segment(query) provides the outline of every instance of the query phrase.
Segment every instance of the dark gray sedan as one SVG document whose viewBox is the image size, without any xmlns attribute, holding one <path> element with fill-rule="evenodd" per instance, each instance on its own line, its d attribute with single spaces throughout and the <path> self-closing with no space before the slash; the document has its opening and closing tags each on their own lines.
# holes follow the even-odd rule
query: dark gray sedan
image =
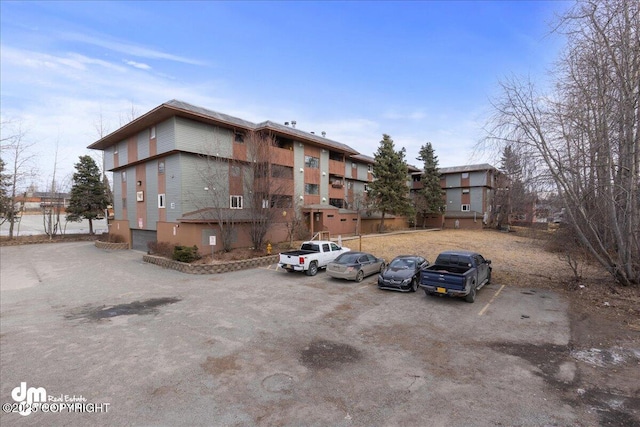
<svg viewBox="0 0 640 427">
<path fill-rule="evenodd" d="M 360 282 L 367 276 L 380 272 L 384 269 L 385 263 L 384 259 L 378 258 L 371 254 L 362 252 L 350 251 L 340 255 L 333 261 L 328 264 L 326 270 L 328 275 L 332 277 L 350 280 L 354 280 Z"/>
<path fill-rule="evenodd" d="M 390 262 L 385 270 L 381 272 L 378 278 L 378 287 L 381 289 L 395 290 L 405 292 L 414 292 L 418 289 L 420 270 L 424 267 L 428 266 L 429 262 L 423 257 L 412 255 L 403 255 L 395 258 Z"/>
</svg>

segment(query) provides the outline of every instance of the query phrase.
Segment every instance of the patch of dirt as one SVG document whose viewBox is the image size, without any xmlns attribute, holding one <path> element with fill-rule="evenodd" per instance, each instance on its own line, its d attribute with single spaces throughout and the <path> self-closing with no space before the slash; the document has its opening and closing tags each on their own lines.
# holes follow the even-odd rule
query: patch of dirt
<svg viewBox="0 0 640 427">
<path fill-rule="evenodd" d="M 312 369 L 333 368 L 337 368 L 346 363 L 352 363 L 360 360 L 362 356 L 360 351 L 351 345 L 334 342 L 327 340 L 320 339 L 313 341 L 305 348 L 300 352 L 300 360 L 302 364 Z"/>
<path fill-rule="evenodd" d="M 86 306 L 79 309 L 73 310 L 63 317 L 68 320 L 72 320 L 81 318 L 85 318 L 91 320 L 98 320 L 125 315 L 139 315 L 154 314 L 158 312 L 157 308 L 164 305 L 171 304 L 181 301 L 179 298 L 171 297 L 169 298 L 156 298 L 143 301 L 137 301 L 130 303 L 111 306 L 99 306 L 101 307 Z"/>
<path fill-rule="evenodd" d="M 206 361 L 200 365 L 206 373 L 212 375 L 218 375 L 222 374 L 236 371 L 240 369 L 240 367 L 237 362 L 237 357 L 234 355 L 227 356 L 215 358 L 213 357 L 207 357 Z"/>
</svg>

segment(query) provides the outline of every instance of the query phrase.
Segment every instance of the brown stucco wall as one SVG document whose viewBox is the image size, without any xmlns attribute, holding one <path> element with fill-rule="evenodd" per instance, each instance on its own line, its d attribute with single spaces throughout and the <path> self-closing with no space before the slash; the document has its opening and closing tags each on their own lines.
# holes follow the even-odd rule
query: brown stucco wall
<svg viewBox="0 0 640 427">
<path fill-rule="evenodd" d="M 109 234 L 113 236 L 120 236 L 129 246 L 131 249 L 131 233 L 128 220 L 110 220 L 108 226 L 109 230 Z"/>
<path fill-rule="evenodd" d="M 462 218 L 458 219 L 459 223 L 459 229 L 482 229 L 483 227 L 482 216 L 479 216 L 475 222 L 473 218 Z M 455 228 L 455 224 L 456 218 L 445 218 L 445 223 L 444 228 L 448 228 L 452 229 Z"/>
</svg>

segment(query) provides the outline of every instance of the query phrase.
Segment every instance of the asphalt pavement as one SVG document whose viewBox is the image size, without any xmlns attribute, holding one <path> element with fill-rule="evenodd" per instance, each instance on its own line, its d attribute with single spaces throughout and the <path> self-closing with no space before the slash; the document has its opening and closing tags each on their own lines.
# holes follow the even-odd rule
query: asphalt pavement
<svg viewBox="0 0 640 427">
<path fill-rule="evenodd" d="M 377 290 L 374 275 L 359 283 L 330 279 L 324 271 L 313 277 L 279 271 L 275 266 L 210 276 L 191 276 L 143 263 L 141 251 L 101 251 L 88 241 L 62 244 L 0 247 L 0 399 L 3 404 L 0 425 L 84 426 L 88 425 L 219 426 L 497 426 L 559 426 L 598 425 L 593 411 L 567 400 L 567 394 L 577 396 L 576 361 L 567 356 L 570 334 L 566 300 L 547 290 L 524 291 L 500 282 L 482 288 L 474 304 L 451 298 L 426 297 L 422 292 L 408 294 Z M 28 414 L 10 413 L 29 399 L 46 403 Z"/>
</svg>

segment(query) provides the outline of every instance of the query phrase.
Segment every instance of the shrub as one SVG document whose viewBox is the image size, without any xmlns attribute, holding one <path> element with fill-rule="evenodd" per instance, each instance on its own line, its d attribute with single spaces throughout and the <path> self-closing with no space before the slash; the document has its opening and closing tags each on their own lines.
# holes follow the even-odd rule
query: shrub
<svg viewBox="0 0 640 427">
<path fill-rule="evenodd" d="M 188 263 L 192 262 L 201 258 L 198 252 L 198 247 L 195 245 L 191 247 L 185 246 L 175 246 L 172 258 L 177 261 Z"/>
<path fill-rule="evenodd" d="M 160 242 L 152 241 L 147 243 L 148 253 L 151 254 L 160 256 L 171 259 L 173 255 L 174 250 L 174 246 L 167 242 Z"/>
</svg>

